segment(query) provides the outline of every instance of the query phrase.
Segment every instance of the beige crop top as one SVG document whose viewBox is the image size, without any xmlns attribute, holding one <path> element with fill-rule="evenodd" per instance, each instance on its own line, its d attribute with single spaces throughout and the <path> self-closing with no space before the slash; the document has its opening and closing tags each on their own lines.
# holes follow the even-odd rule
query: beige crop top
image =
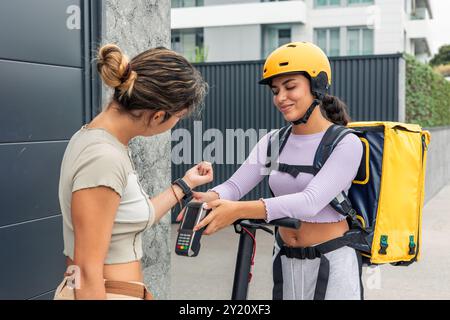
<svg viewBox="0 0 450 320">
<path fill-rule="evenodd" d="M 100 186 L 106 186 L 111 188 L 120 195 L 121 199 L 116 215 L 112 231 L 110 246 L 104 264 L 110 264 L 125 263 L 142 259 L 142 232 L 154 223 L 155 217 L 154 209 L 150 200 L 140 184 L 138 177 L 131 160 L 129 148 L 104 129 L 96 128 L 89 128 L 85 125 L 72 136 L 65 151 L 61 167 L 59 186 L 59 199 L 62 213 L 63 223 L 64 254 L 74 260 L 74 235 L 71 214 L 71 203 L 72 193 L 78 190 Z"/>
</svg>

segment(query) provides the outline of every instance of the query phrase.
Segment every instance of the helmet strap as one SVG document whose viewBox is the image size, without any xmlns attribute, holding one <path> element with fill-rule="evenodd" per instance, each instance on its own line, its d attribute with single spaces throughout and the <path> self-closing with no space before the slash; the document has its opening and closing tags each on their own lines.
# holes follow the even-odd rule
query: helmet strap
<svg viewBox="0 0 450 320">
<path fill-rule="evenodd" d="M 314 99 L 314 100 L 310 106 L 305 113 L 304 116 L 297 120 L 293 121 L 292 122 L 293 125 L 306 124 L 310 117 L 316 106 L 320 104 L 320 102 L 318 99 Z"/>
</svg>

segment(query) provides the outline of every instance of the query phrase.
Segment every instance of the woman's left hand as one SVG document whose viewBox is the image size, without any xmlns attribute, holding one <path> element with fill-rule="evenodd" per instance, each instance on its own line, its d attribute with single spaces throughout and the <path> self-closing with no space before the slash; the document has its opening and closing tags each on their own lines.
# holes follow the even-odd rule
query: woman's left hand
<svg viewBox="0 0 450 320">
<path fill-rule="evenodd" d="M 218 199 L 207 203 L 205 209 L 212 209 L 212 211 L 201 221 L 194 227 L 194 231 L 196 231 L 206 226 L 207 226 L 203 234 L 210 235 L 230 225 L 240 218 L 239 201 L 233 201 Z"/>
<path fill-rule="evenodd" d="M 198 164 L 187 171 L 182 179 L 188 184 L 188 186 L 192 189 L 202 185 L 213 181 L 213 172 L 212 163 L 205 161 L 203 161 Z"/>
</svg>

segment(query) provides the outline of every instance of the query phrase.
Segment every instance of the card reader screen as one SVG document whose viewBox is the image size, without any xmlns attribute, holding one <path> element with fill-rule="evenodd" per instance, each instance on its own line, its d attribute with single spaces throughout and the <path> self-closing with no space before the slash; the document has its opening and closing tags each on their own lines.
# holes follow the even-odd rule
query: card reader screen
<svg viewBox="0 0 450 320">
<path fill-rule="evenodd" d="M 184 221 L 182 226 L 180 227 L 183 229 L 193 229 L 194 225 L 195 226 L 198 215 L 200 209 L 194 208 L 190 208 L 188 207 L 185 213 Z"/>
</svg>

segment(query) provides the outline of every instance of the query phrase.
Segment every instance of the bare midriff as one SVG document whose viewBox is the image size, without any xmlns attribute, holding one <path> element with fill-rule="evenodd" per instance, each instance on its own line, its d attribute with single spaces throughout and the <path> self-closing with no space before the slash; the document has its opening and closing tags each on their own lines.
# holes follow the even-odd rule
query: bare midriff
<svg viewBox="0 0 450 320">
<path fill-rule="evenodd" d="M 133 262 L 117 264 L 112 264 L 104 265 L 103 269 L 103 273 L 104 279 L 108 280 L 119 281 L 128 281 L 143 282 L 143 275 L 140 261 L 131 261 Z M 68 257 L 66 257 L 66 262 L 67 266 L 74 265 L 74 262 Z"/>
<path fill-rule="evenodd" d="M 285 244 L 290 247 L 306 247 L 322 243 L 342 236 L 345 232 L 349 230 L 348 224 L 346 220 L 342 220 L 344 221 L 329 223 L 311 223 L 302 221 L 301 226 L 298 230 L 280 227 L 279 229 L 280 235 Z"/>
</svg>

